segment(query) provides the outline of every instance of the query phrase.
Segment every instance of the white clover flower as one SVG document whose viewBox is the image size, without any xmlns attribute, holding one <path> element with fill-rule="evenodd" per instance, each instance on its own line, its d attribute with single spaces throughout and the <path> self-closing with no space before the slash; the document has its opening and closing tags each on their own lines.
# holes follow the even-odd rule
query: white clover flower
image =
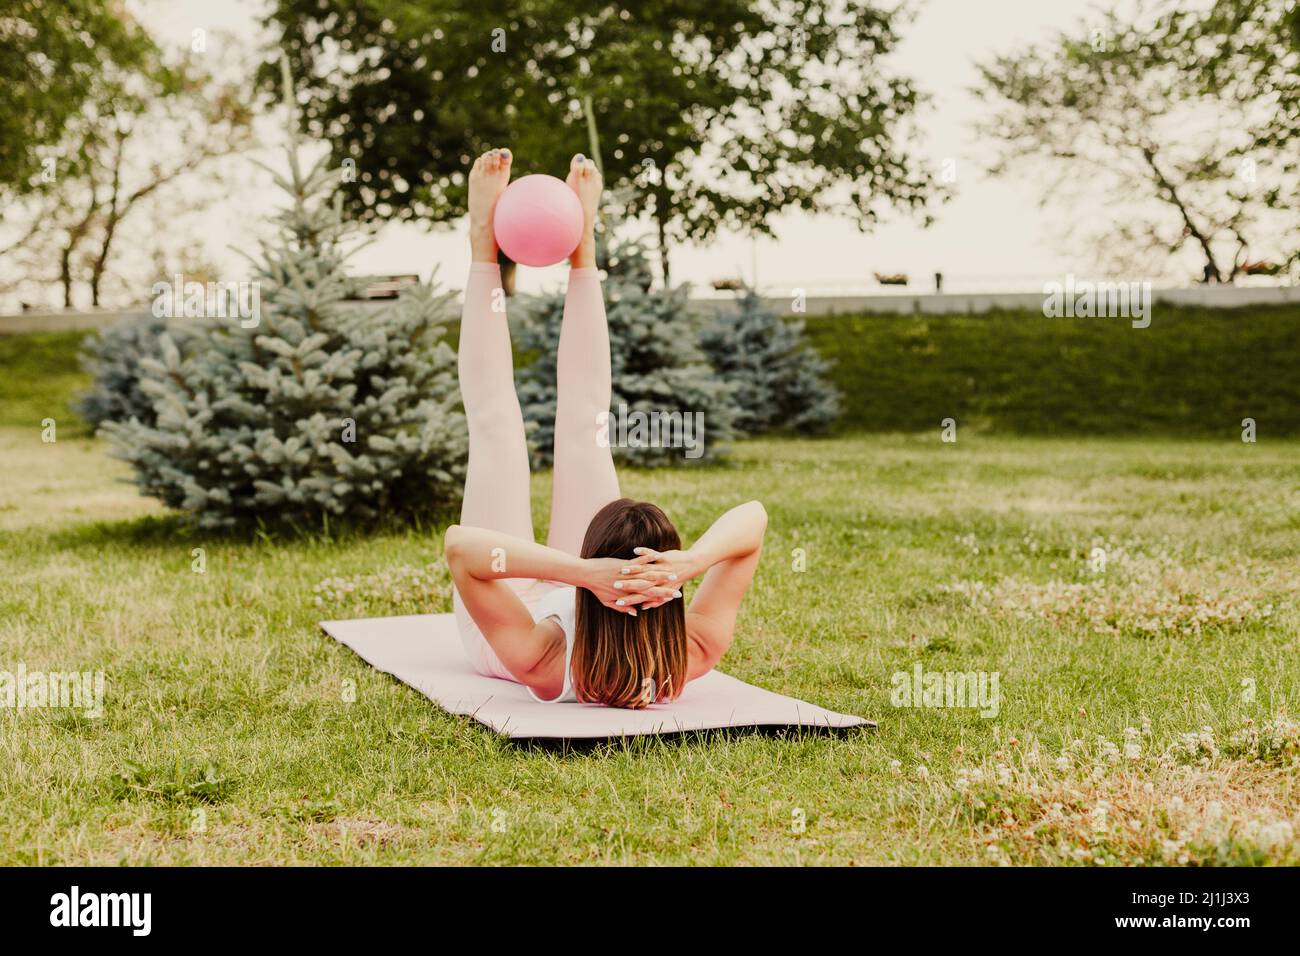
<svg viewBox="0 0 1300 956">
<path fill-rule="evenodd" d="M 1291 822 L 1284 820 L 1279 820 L 1259 827 L 1255 835 L 1255 841 L 1262 850 L 1271 851 L 1289 846 L 1294 840 L 1294 829 Z"/>
</svg>

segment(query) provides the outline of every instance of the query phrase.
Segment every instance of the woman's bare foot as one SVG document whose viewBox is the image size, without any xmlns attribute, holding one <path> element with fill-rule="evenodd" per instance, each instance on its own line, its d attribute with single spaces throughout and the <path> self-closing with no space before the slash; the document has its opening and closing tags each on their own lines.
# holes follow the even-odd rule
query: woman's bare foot
<svg viewBox="0 0 1300 956">
<path fill-rule="evenodd" d="M 582 154 L 576 154 L 573 159 L 566 182 L 578 196 L 584 212 L 584 226 L 582 239 L 570 258 L 571 268 L 592 268 L 596 267 L 594 231 L 600 198 L 603 187 L 603 180 L 593 161 L 584 158 Z"/>
<path fill-rule="evenodd" d="M 512 157 L 509 149 L 494 149 L 483 154 L 475 162 L 469 174 L 469 189 L 468 208 L 470 220 L 470 238 L 473 261 L 496 263 L 498 249 L 493 230 L 493 214 L 497 200 L 508 184 Z"/>
</svg>

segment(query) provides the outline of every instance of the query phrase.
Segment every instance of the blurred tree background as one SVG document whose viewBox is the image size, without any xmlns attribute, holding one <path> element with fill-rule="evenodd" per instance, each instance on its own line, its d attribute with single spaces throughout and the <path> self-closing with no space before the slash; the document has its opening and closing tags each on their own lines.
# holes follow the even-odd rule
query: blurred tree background
<svg viewBox="0 0 1300 956">
<path fill-rule="evenodd" d="M 1219 0 L 1190 10 L 1185 4 L 1138 5 L 1137 12 L 1112 8 L 1097 25 L 1058 35 L 1052 42 L 999 56 L 981 65 L 981 85 L 974 91 L 992 106 L 976 130 L 999 148 L 989 171 L 1002 176 L 1035 169 L 1047 173 L 1043 200 L 1073 210 L 1103 208 L 1107 214 L 1070 216 L 1069 231 L 1086 232 L 1100 258 L 1111 266 L 1152 270 L 1186 247 L 1200 258 L 1202 282 L 1231 283 L 1246 275 L 1300 274 L 1300 8 L 1291 0 Z"/>
<path fill-rule="evenodd" d="M 120 16 L 118 10 L 99 0 L 60 0 L 59 4 L 38 0 L 7 0 L 0 22 L 0 83 L 5 93 L 0 99 L 0 217 L 13 199 L 43 187 L 41 175 L 48 148 L 57 146 L 69 126 L 94 94 L 104 71 L 146 69 L 157 49 L 151 37 L 136 21 Z"/>
<path fill-rule="evenodd" d="M 883 5 L 825 0 L 758 2 L 751 0 L 651 0 L 582 6 L 559 0 L 463 4 L 446 0 L 275 0 L 268 20 L 278 34 L 275 55 L 288 54 L 299 83 L 307 132 L 330 143 L 335 164 L 356 163 L 356 183 L 348 195 L 352 209 L 365 218 L 449 221 L 465 213 L 465 173 L 474 153 L 507 143 L 515 152 L 517 174 L 564 170 L 571 155 L 588 147 L 588 116 L 599 125 L 606 185 L 626 199 L 625 217 L 649 213 L 657 231 L 661 274 L 668 282 L 668 250 L 675 241 L 705 241 L 721 227 L 768 232 L 770 219 L 783 209 L 843 213 L 867 228 L 889 207 L 922 212 L 938 190 L 923 166 L 905 151 L 921 96 L 910 79 L 888 71 L 881 59 L 895 48 L 906 15 Z M 262 78 L 273 90 L 277 67 L 268 61 Z"/>
<path fill-rule="evenodd" d="M 195 212 L 226 194 L 213 160 L 241 151 L 252 143 L 251 64 L 218 64 L 204 58 L 205 49 L 165 49 L 121 4 L 95 0 L 48 3 L 41 0 L 19 0 L 14 14 L 0 18 L 0 75 L 7 83 L 0 109 L 0 289 L 39 299 L 46 288 L 56 287 L 63 307 L 101 306 L 114 290 L 123 301 L 138 301 L 154 276 L 203 261 L 192 237 L 174 236 L 166 248 L 158 244 L 159 225 Z M 151 252 L 129 264 L 120 256 L 125 247 L 144 248 L 153 241 Z"/>
</svg>

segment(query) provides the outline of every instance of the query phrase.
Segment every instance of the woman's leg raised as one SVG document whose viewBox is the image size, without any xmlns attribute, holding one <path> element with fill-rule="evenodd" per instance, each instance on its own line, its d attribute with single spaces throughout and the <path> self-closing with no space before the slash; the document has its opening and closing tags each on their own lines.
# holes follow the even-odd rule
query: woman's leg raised
<svg viewBox="0 0 1300 956">
<path fill-rule="evenodd" d="M 512 351 L 491 218 L 496 201 L 510 179 L 510 156 L 508 150 L 492 150 L 476 160 L 469 178 L 472 261 L 465 291 L 458 355 L 459 382 L 469 430 L 469 457 L 460 523 L 500 531 L 522 538 L 533 540 L 527 448 L 523 420 L 514 384 Z"/>
<path fill-rule="evenodd" d="M 589 523 L 598 510 L 621 495 L 608 441 L 602 440 L 601 416 L 609 413 L 612 387 L 609 338 L 601 285 L 595 259 L 594 226 L 602 185 L 600 175 L 593 163 L 578 156 L 573 160 L 567 181 L 581 199 L 585 219 L 583 239 L 573 254 L 557 356 L 557 401 L 554 448 L 553 493 L 548 545 L 578 555 Z"/>
<path fill-rule="evenodd" d="M 492 212 L 509 179 L 510 156 L 507 150 L 493 150 L 476 160 L 469 180 L 472 260 L 465 291 L 458 355 L 459 382 L 469 430 L 469 456 L 460 522 L 465 525 L 496 530 L 533 541 L 527 449 L 524 426 L 513 379 L 513 360 L 495 239 L 492 230 Z M 481 674 L 514 681 L 511 672 L 501 663 L 453 587 L 453 607 L 463 645 L 471 665 Z M 533 582 L 518 578 L 509 582 L 518 592 L 527 589 Z"/>
</svg>

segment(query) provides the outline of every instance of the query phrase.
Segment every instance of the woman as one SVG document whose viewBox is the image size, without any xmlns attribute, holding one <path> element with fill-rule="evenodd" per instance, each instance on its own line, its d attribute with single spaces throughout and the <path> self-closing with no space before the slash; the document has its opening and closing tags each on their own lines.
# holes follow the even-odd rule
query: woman
<svg viewBox="0 0 1300 956">
<path fill-rule="evenodd" d="M 691 548 L 683 551 L 677 530 L 658 506 L 622 498 L 608 443 L 599 437 L 611 400 L 610 348 L 601 288 L 595 261 L 594 223 L 603 183 L 593 163 L 575 155 L 567 180 L 581 201 L 585 219 L 583 238 L 573 253 L 557 357 L 558 396 L 555 427 L 552 511 L 547 545 L 534 542 L 524 424 L 514 386 L 511 347 L 492 225 L 494 205 L 509 181 L 511 154 L 501 148 L 478 158 L 468 178 L 472 257 L 460 334 L 459 379 L 471 439 L 461 523 L 446 530 L 445 553 L 454 583 L 454 607 L 470 662 L 480 673 L 521 683 L 540 701 L 579 701 L 634 708 L 679 697 L 686 683 L 710 671 L 731 643 L 738 609 L 758 563 L 767 517 L 762 505 L 753 501 L 725 513 Z M 703 578 L 688 609 L 684 608 L 681 586 L 701 574 Z"/>
</svg>

